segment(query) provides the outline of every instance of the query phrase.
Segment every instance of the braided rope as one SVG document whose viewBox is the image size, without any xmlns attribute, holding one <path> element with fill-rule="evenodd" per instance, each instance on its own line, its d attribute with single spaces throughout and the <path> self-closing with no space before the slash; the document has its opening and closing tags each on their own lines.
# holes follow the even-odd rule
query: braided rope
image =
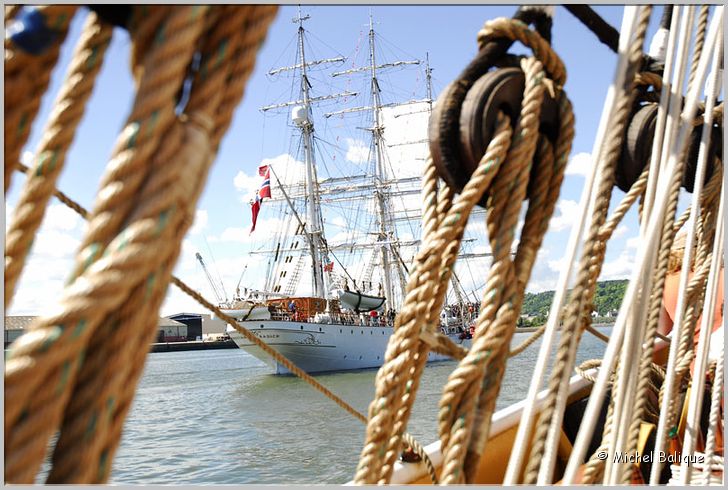
<svg viewBox="0 0 728 490">
<path fill-rule="evenodd" d="M 518 41 L 531 48 L 533 55 L 541 61 L 550 78 L 559 86 L 563 86 L 566 80 L 566 70 L 560 57 L 554 52 L 549 43 L 535 31 L 528 28 L 528 25 L 521 21 L 502 17 L 488 21 L 477 35 L 478 44 L 481 50 L 488 43 L 496 39 L 505 38 Z"/>
<path fill-rule="evenodd" d="M 422 359 L 426 357 L 429 344 L 435 344 L 438 340 L 437 335 L 429 335 L 432 325 L 431 319 L 437 312 L 443 301 L 439 295 L 435 295 L 434 301 L 426 301 L 431 297 L 428 290 L 423 287 L 420 293 L 425 293 L 426 297 L 420 294 L 419 305 L 427 305 L 421 316 L 425 321 L 420 329 L 419 338 L 422 342 L 415 346 L 411 339 L 412 334 L 416 334 L 417 329 L 412 328 L 411 322 L 402 321 L 405 314 L 405 308 L 400 312 L 395 327 L 395 334 L 390 341 L 385 362 L 378 374 L 377 383 L 377 393 L 370 407 L 370 417 L 367 437 L 355 479 L 356 483 L 384 483 L 388 480 L 392 467 L 392 459 L 400 442 L 399 434 L 404 428 L 419 380 L 419 375 L 425 364 Z M 431 179 L 425 183 L 425 194 L 429 191 L 429 198 L 425 195 L 426 208 L 424 222 L 425 235 L 439 224 L 441 228 L 461 219 L 461 215 L 449 218 L 466 193 L 468 185 L 473 189 L 473 176 L 456 203 L 452 204 L 452 190 L 445 186 L 436 198 Z M 433 278 L 421 278 L 431 273 L 436 261 L 431 259 L 433 255 L 441 255 L 443 265 L 441 279 L 449 278 L 451 257 L 453 262 L 462 233 L 455 237 L 458 243 L 434 248 L 435 253 L 416 258 L 415 272 L 411 273 L 407 296 L 418 297 L 411 294 L 417 287 L 433 280 Z M 390 392 L 397 389 L 397 372 L 409 372 L 409 381 L 405 393 Z M 395 360 L 396 356 L 409 348 L 418 351 L 413 354 L 419 360 L 413 366 L 405 354 Z M 569 117 L 562 118 L 562 123 L 569 120 L 573 126 L 568 100 L 562 97 L 561 109 L 568 107 Z M 435 288 L 444 293 L 447 281 L 443 280 Z M 397 334 L 402 334 L 403 327 L 410 327 L 409 336 L 405 334 L 398 339 Z M 534 153 L 536 132 L 534 130 L 530 153 Z M 406 399 L 401 405 L 392 407 L 399 399 L 400 394 Z M 559 155 L 558 165 L 565 164 L 566 159 L 565 155 Z M 494 143 L 492 142 L 481 162 L 480 169 Z M 503 176 L 503 165 L 496 179 L 506 180 Z M 523 182 L 521 193 L 525 193 L 525 185 L 529 180 L 521 178 Z M 563 67 L 556 57 L 557 62 L 552 62 L 550 66 Z M 428 240 L 423 240 L 423 250 L 427 250 Z M 487 43 L 489 39 L 481 36 L 480 43 Z M 513 213 L 507 214 L 505 220 L 512 220 Z M 564 141 L 569 138 L 562 138 L 560 148 L 564 149 Z M 411 279 L 416 276 L 420 279 L 419 284 Z M 438 214 L 444 217 L 441 221 L 436 218 Z M 395 434 L 386 441 L 387 434 Z M 518 169 L 514 171 L 509 169 L 512 174 L 518 173 Z M 488 201 L 498 203 L 497 198 Z M 432 212 L 432 205 L 436 206 L 436 211 Z M 520 174 L 528 174 L 521 169 Z M 566 146 L 570 148 L 570 139 Z M 482 195 L 484 188 L 477 195 Z M 400 344 L 406 344 L 403 349 Z M 386 393 L 391 396 L 381 396 Z"/>
<path fill-rule="evenodd" d="M 684 165 L 679 165 L 671 183 L 669 191 L 666 210 L 663 220 L 659 249 L 653 276 L 653 280 L 646 326 L 641 340 L 643 348 L 640 357 L 636 388 L 626 449 L 629 455 L 637 452 L 637 445 L 646 397 L 646 392 L 648 387 L 649 371 L 648 366 L 652 363 L 655 337 L 659 324 L 659 320 L 662 309 L 663 296 L 670 252 L 675 235 L 673 231 L 683 172 Z M 620 480 L 624 484 L 629 482 L 630 476 L 628 472 L 624 471 Z"/>
<path fill-rule="evenodd" d="M 424 447 L 409 434 L 405 433 L 402 438 L 403 442 L 407 444 L 412 449 L 415 454 L 419 456 L 424 463 L 432 484 L 437 484 L 439 483 L 436 471 L 432 462 L 424 448 Z"/>
<path fill-rule="evenodd" d="M 11 382 L 19 379 L 21 374 L 27 374 L 31 367 L 25 359 L 44 356 L 37 355 L 39 341 L 66 340 L 65 345 L 59 347 L 60 342 L 53 346 L 52 354 L 45 355 L 56 364 L 62 363 L 63 369 L 55 369 L 62 375 L 45 375 L 53 381 L 60 377 L 59 395 L 62 400 L 66 399 L 81 357 L 74 355 L 100 322 L 104 311 L 117 311 L 117 306 L 130 291 L 132 301 L 121 310 L 120 325 L 137 324 L 138 330 L 144 322 L 124 323 L 124 313 L 133 305 L 142 305 L 141 310 L 146 318 L 156 318 L 156 312 L 166 289 L 166 277 L 162 274 L 161 285 L 156 287 L 149 280 L 154 278 L 155 263 L 161 265 L 161 271 L 171 271 L 179 251 L 179 244 L 186 228 L 191 222 L 190 214 L 196 200 L 189 200 L 195 185 L 200 189 L 212 158 L 209 146 L 205 145 L 204 133 L 193 127 L 204 123 L 205 117 L 201 114 L 192 114 L 187 120 L 173 126 L 175 97 L 202 30 L 206 8 L 186 7 L 175 9 L 165 21 L 152 29 L 148 27 L 159 16 L 151 16 L 147 20 L 141 19 L 141 25 L 147 26 L 147 31 L 155 31 L 155 35 L 143 57 L 137 58 L 143 69 L 134 71 L 138 78 L 139 94 L 130 118 L 132 122 L 116 153 L 122 153 L 137 144 L 143 148 L 142 152 L 129 151 L 116 161 L 112 160 L 112 170 L 104 182 L 99 205 L 91 217 L 91 225 L 85 243 L 108 249 L 108 254 L 93 263 L 94 251 L 83 250 L 90 258 L 85 264 L 81 263 L 77 273 L 84 274 L 67 287 L 64 297 L 75 301 L 62 301 L 70 310 L 40 321 L 41 328 L 44 320 L 56 338 L 43 338 L 41 329 L 35 329 L 36 345 L 32 345 L 34 338 L 17 342 L 11 355 L 6 376 L 6 395 L 13 389 L 27 398 L 28 389 Z M 63 466 L 62 461 L 52 471 L 48 481 L 104 481 L 108 474 L 110 459 L 105 459 L 116 446 L 124 412 L 121 417 L 117 417 L 111 427 L 118 437 L 105 441 L 101 438 L 94 438 L 98 447 L 102 442 L 109 442 L 95 461 L 93 454 L 98 448 L 89 451 L 93 456 Z M 6 449 L 9 440 L 17 445 L 27 443 L 26 449 L 13 452 L 13 462 L 27 465 L 27 455 L 37 457 L 38 450 L 24 437 L 27 417 L 19 417 L 20 412 L 33 414 L 32 399 L 28 408 L 6 412 L 6 427 L 14 423 L 18 425 L 10 436 L 6 433 Z M 183 162 L 188 161 L 187 170 L 192 178 L 189 185 L 179 186 L 179 193 L 159 192 L 161 187 L 166 191 L 177 186 L 168 184 L 182 174 L 172 171 L 173 166 L 157 165 L 148 179 L 144 160 L 154 150 L 155 162 L 164 162 L 176 156 L 182 163 L 177 165 L 184 170 Z M 143 199 L 133 203 L 137 207 L 123 206 L 122 216 L 114 223 L 109 218 L 109 205 L 130 189 L 133 194 L 144 188 Z M 64 437 L 67 431 L 78 434 L 79 428 L 83 426 L 83 417 L 70 416 L 63 427 L 54 459 L 60 453 L 66 454 L 66 442 L 74 437 Z M 104 429 L 114 405 L 110 402 L 99 421 L 99 413 L 91 413 L 92 429 L 98 422 Z M 64 335 L 64 329 L 52 325 L 59 320 L 78 322 L 72 335 Z M 109 279 L 118 282 L 122 275 L 130 289 L 107 292 Z M 125 222 L 126 226 L 123 233 L 114 241 L 108 237 L 109 232 Z M 150 240 L 168 244 L 167 248 L 142 247 Z M 58 409 L 49 417 L 51 430 L 57 422 Z M 86 304 L 92 296 L 96 299 L 94 306 L 101 314 Z M 144 305 L 144 295 L 151 291 L 153 298 Z M 123 406 L 129 406 L 131 395 L 121 399 Z M 47 403 L 43 406 L 54 408 L 65 403 Z M 135 266 L 130 274 L 121 270 L 130 265 Z M 258 35 L 254 43 L 258 46 L 263 35 Z M 145 284 L 152 289 L 142 287 L 132 288 L 136 284 Z M 24 473 L 24 478 L 36 470 L 32 468 Z M 142 329 L 145 338 L 151 329 Z M 21 397 L 12 397 L 22 406 Z M 43 401 L 55 402 L 56 396 Z M 138 320 L 133 312 L 130 316 L 132 320 Z M 111 301 L 99 302 L 99 297 Z M 79 464 L 89 468 L 79 470 Z M 10 476 L 9 481 L 21 481 Z M 212 121 L 207 131 L 214 128 Z M 230 77 L 235 83 L 241 80 Z M 136 382 L 131 385 L 132 394 Z M 40 443 L 45 448 L 45 440 Z M 135 117 L 142 119 L 140 124 Z M 172 242 L 166 239 L 177 238 Z M 127 349 L 126 358 L 130 357 Z"/>
<path fill-rule="evenodd" d="M 34 55 L 27 53 L 13 42 L 11 37 L 5 37 L 5 78 L 4 93 L 5 109 L 4 150 L 5 172 L 4 190 L 6 195 L 10 186 L 15 163 L 19 160 L 21 150 L 25 144 L 30 133 L 31 126 L 39 109 L 42 95 L 47 89 L 52 70 L 57 61 L 61 45 L 65 39 L 70 22 L 78 6 L 74 5 L 49 5 L 34 7 L 43 18 L 46 26 L 56 34 L 50 44 L 40 55 Z"/>
<path fill-rule="evenodd" d="M 710 5 L 702 5 L 700 8 L 697 25 L 696 35 L 694 43 L 693 54 L 689 73 L 688 86 L 688 91 L 693 86 L 699 62 L 700 56 L 703 50 L 707 29 Z"/>
<path fill-rule="evenodd" d="M 6 234 L 5 249 L 5 307 L 7 308 L 14 292 L 17 280 L 22 270 L 36 232 L 40 225 L 44 216 L 46 207 L 65 162 L 66 154 L 72 142 L 101 67 L 104 55 L 111 39 L 112 29 L 108 24 L 101 23 L 95 13 L 90 13 L 86 22 L 68 70 L 65 82 L 61 88 L 41 141 L 36 153 L 35 164 L 27 179 L 15 208 L 14 216 Z M 8 169 L 13 167 L 8 161 Z"/>
<path fill-rule="evenodd" d="M 440 400 L 439 429 L 443 452 L 442 480 L 446 485 L 470 481 L 478 465 L 467 464 L 468 460 L 479 458 L 487 436 L 494 399 L 497 395 L 504 366 L 501 353 L 509 345 L 515 326 L 514 298 L 517 289 L 515 268 L 510 253 L 515 228 L 527 188 L 530 169 L 538 138 L 538 119 L 545 89 L 542 64 L 533 57 L 522 61 L 522 68 L 526 76 L 526 81 L 520 119 L 514 130 L 514 140 L 506 158 L 490 188 L 490 197 L 487 207 L 487 224 L 493 259 L 486 284 L 480 313 L 475 324 L 475 332 L 470 350 L 449 377 Z M 527 242 L 519 242 L 519 251 Z M 534 229 L 530 224 L 523 229 Z M 479 396 L 480 389 L 487 390 Z M 545 164 L 537 168 L 549 166 Z"/>
<path fill-rule="evenodd" d="M 224 94 L 229 94 L 232 86 L 241 87 L 232 89 L 237 95 L 237 99 L 228 97 L 226 103 L 231 104 L 231 109 L 237 106 L 248 78 L 252 72 L 258 48 L 276 11 L 276 6 L 261 6 L 248 8 L 232 7 L 222 7 L 218 22 L 228 22 L 224 18 L 227 14 L 245 21 L 238 31 L 229 31 L 233 37 L 229 46 L 233 54 L 229 63 L 228 76 L 218 78 L 225 81 Z M 152 334 L 141 331 L 134 352 L 136 356 L 127 375 L 127 380 L 123 385 L 126 389 L 121 398 L 126 402 L 121 404 L 116 414 L 116 423 L 112 429 L 112 441 L 119 441 L 123 421 L 130 406 L 134 393 L 133 388 L 141 377 L 146 353 L 145 347 L 152 341 Z M 156 304 L 158 305 L 165 295 L 167 280 L 171 275 L 179 250 L 163 265 L 155 283 L 153 294 L 157 295 Z M 202 190 L 211 160 L 210 158 L 204 165 L 201 175 L 196 179 L 197 187 L 194 193 L 195 199 L 188 202 L 186 227 L 191 224 L 194 216 L 195 202 Z M 215 131 L 225 130 L 229 121 L 215 122 L 211 129 L 213 136 Z M 210 46 L 209 56 L 219 56 L 221 47 L 213 42 Z M 192 108 L 188 107 L 187 111 L 191 119 L 207 116 Z M 130 311 L 128 324 L 134 325 L 137 321 Z M 184 236 L 184 230 L 179 231 L 176 239 L 179 244 Z M 193 83 L 193 90 L 203 90 L 202 86 Z M 216 109 L 213 104 L 206 107 L 214 113 Z M 152 317 L 138 314 L 136 319 Z M 214 136 L 210 138 L 211 147 L 215 143 Z M 152 324 L 145 332 L 153 332 Z M 205 82 L 213 83 L 211 75 Z M 163 280 L 159 281 L 160 276 Z"/>
<path fill-rule="evenodd" d="M 135 202 L 134 196 L 138 193 L 146 176 L 149 160 L 172 125 L 175 115 L 176 97 L 185 77 L 187 68 L 201 33 L 206 7 L 187 6 L 183 8 L 157 7 L 169 13 L 160 21 L 153 15 L 142 20 L 144 27 L 155 32 L 154 39 L 150 41 L 144 57 L 138 60 L 135 66 L 138 88 L 133 107 L 112 154 L 107 171 L 102 179 L 98 196 L 89 220 L 89 228 L 82 242 L 73 277 L 77 276 L 104 251 L 111 239 L 128 219 Z M 142 44 L 136 40 L 137 31 L 130 31 L 135 45 Z"/>
<path fill-rule="evenodd" d="M 601 180 L 598 184 L 590 226 L 580 260 L 576 283 L 571 293 L 563 322 L 559 345 L 549 380 L 547 396 L 543 403 L 534 439 L 534 443 L 525 472 L 525 483 L 532 483 L 536 480 L 550 426 L 559 426 L 564 413 L 556 410 L 556 405 L 565 395 L 565 387 L 575 359 L 575 351 L 582 335 L 584 326 L 591 321 L 587 311 L 593 300 L 597 279 L 601 270 L 606 250 L 605 244 L 598 238 L 605 222 L 612 192 L 615 166 L 621 152 L 622 139 L 631 108 L 634 95 L 634 75 L 641 57 L 642 47 L 651 9 L 647 8 L 641 9 L 636 36 L 629 48 L 629 63 L 625 80 L 626 85 L 625 96 L 617 100 L 612 124 L 609 128 L 601 161 Z"/>
<path fill-rule="evenodd" d="M 151 313 L 157 311 L 166 293 L 166 288 L 179 252 L 178 247 L 166 261 L 148 277 L 146 288 L 138 288 L 119 314 L 118 325 L 107 335 L 114 336 L 121 342 L 133 334 L 135 328 L 139 333 L 134 348 L 129 349 L 134 359 L 130 362 L 122 363 L 119 369 L 113 369 L 108 361 L 102 366 L 84 366 L 90 377 L 95 376 L 99 379 L 98 369 L 102 371 L 100 378 L 119 379 L 121 393 L 113 398 L 119 403 L 109 430 L 112 436 L 101 451 L 102 460 L 108 462 L 118 443 L 122 425 L 134 394 L 134 388 L 142 371 L 146 355 L 146 347 L 153 339 L 156 315 Z M 180 224 L 172 242 L 180 243 L 194 216 L 194 205 L 202 189 L 212 158 L 206 156 L 207 150 L 197 162 L 198 169 L 181 167 L 166 175 L 163 171 L 156 175 L 156 181 L 148 181 L 141 198 L 145 201 L 144 192 L 148 194 L 150 200 L 178 179 L 177 175 L 186 175 L 195 189 L 182 189 L 180 194 L 186 198 L 174 205 L 186 209 L 180 216 Z M 247 19 L 254 16 L 263 19 L 266 29 L 275 8 L 266 7 L 259 10 L 242 9 L 224 7 L 230 11 L 221 16 L 223 34 L 235 34 L 230 43 L 233 48 L 244 40 L 240 36 L 245 35 L 245 45 L 258 45 L 266 31 L 247 30 Z M 192 136 L 187 144 L 198 149 L 210 145 L 209 138 L 213 125 L 210 118 L 216 109 L 215 100 L 200 108 L 187 107 L 185 112 L 190 123 L 208 121 L 204 133 L 208 135 L 201 140 L 200 134 Z M 205 77 L 202 84 L 193 83 L 191 100 L 198 91 L 210 93 L 214 91 L 220 92 L 229 78 L 226 70 L 220 69 L 218 75 Z M 209 51 L 203 48 L 203 63 L 210 57 L 220 58 L 217 44 L 220 40 L 219 36 L 211 41 Z M 103 345 L 108 345 L 107 336 L 97 332 L 99 342 L 98 359 L 105 359 Z M 254 58 L 246 57 L 246 79 L 253 67 Z M 230 49 L 235 57 L 248 53 L 242 50 Z M 91 385 L 83 388 L 89 395 L 97 390 Z M 75 422 L 79 417 L 69 411 L 67 416 Z M 222 66 L 233 63 L 224 57 L 221 61 Z M 79 403 L 84 411 L 89 412 L 87 404 Z M 100 470 L 104 476 L 108 471 L 108 466 Z M 164 207 L 161 203 L 157 203 L 157 208 Z M 75 440 L 72 433 L 68 440 Z M 60 450 L 56 453 L 66 454 Z"/>
<path fill-rule="evenodd" d="M 505 117 L 500 115 L 494 137 L 474 174 L 456 201 L 452 203 L 452 190 L 445 185 L 436 197 L 433 182 L 436 176 L 433 161 L 429 158 L 423 191 L 426 208 L 425 214 L 423 246 L 415 258 L 413 270 L 408 280 L 404 303 L 395 321 L 395 329 L 385 354 L 385 362 L 377 375 L 375 397 L 369 408 L 369 419 L 366 438 L 355 478 L 356 483 L 374 483 L 388 480 L 392 468 L 397 440 L 390 442 L 385 429 L 393 427 L 404 401 L 414 401 L 413 397 L 403 400 L 404 391 L 412 393 L 413 384 L 402 379 L 415 380 L 410 375 L 415 363 L 415 349 L 418 363 L 425 364 L 427 356 L 427 342 L 419 342 L 420 332 L 433 329 L 432 320 L 437 311 L 430 303 L 442 302 L 444 298 L 433 298 L 439 282 L 447 284 L 449 273 L 440 256 L 446 245 L 454 241 L 459 244 L 470 211 L 479 200 L 494 177 L 505 156 L 511 132 Z M 437 208 L 435 213 L 430 211 L 436 202 Z M 404 409 L 400 415 L 407 416 L 408 410 Z M 405 422 L 404 418 L 400 416 L 399 423 Z"/>
</svg>

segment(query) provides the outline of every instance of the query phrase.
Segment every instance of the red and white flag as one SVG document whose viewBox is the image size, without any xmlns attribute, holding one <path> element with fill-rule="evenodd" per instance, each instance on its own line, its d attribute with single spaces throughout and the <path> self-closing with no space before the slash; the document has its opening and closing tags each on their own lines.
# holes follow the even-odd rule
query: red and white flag
<svg viewBox="0 0 728 490">
<path fill-rule="evenodd" d="M 261 165 L 258 169 L 259 175 L 264 178 L 263 182 L 257 192 L 255 199 L 251 204 L 252 218 L 252 225 L 250 233 L 252 233 L 255 229 L 260 208 L 264 198 L 271 198 L 270 177 L 270 169 L 268 165 Z"/>
</svg>

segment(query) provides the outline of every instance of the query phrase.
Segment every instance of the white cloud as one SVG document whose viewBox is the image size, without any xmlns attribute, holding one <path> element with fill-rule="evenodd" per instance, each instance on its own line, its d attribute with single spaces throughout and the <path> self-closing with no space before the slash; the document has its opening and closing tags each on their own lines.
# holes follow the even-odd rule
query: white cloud
<svg viewBox="0 0 728 490">
<path fill-rule="evenodd" d="M 76 229 L 83 219 L 74 211 L 64 204 L 54 204 L 48 206 L 44 220 L 45 225 L 49 229 L 68 231 Z"/>
<path fill-rule="evenodd" d="M 593 164 L 591 154 L 586 152 L 582 152 L 571 156 L 567 164 L 565 171 L 565 175 L 573 175 L 585 177 L 588 175 Z"/>
<path fill-rule="evenodd" d="M 27 166 L 32 166 L 33 162 L 34 155 L 32 151 L 27 150 L 22 153 L 21 160 L 21 162 Z"/>
<path fill-rule="evenodd" d="M 612 238 L 618 238 L 625 235 L 629 230 L 627 226 L 623 224 L 618 226 L 615 230 L 612 235 Z"/>
<path fill-rule="evenodd" d="M 573 200 L 563 199 L 557 202 L 557 213 L 552 217 L 550 222 L 549 231 L 562 231 L 571 228 L 572 225 L 576 220 L 577 215 L 579 211 L 579 206 L 577 202 Z"/>
<path fill-rule="evenodd" d="M 261 178 L 257 174 L 252 176 L 248 175 L 243 171 L 241 169 L 236 175 L 233 180 L 236 190 L 241 191 L 244 193 L 241 199 L 246 201 L 254 198 L 255 194 L 261 183 Z"/>
<path fill-rule="evenodd" d="M 249 226 L 243 227 L 228 227 L 213 241 L 220 242 L 231 242 L 247 244 L 266 240 L 271 238 L 273 233 L 282 227 L 283 223 L 279 218 L 264 218 L 259 216 L 256 225 L 256 229 L 251 234 Z"/>
<path fill-rule="evenodd" d="M 33 247 L 33 254 L 39 255 L 44 257 L 61 258 L 69 258 L 74 256 L 80 244 L 80 240 L 77 236 L 57 230 L 47 228 L 37 232 Z"/>
<path fill-rule="evenodd" d="M 208 211 L 201 209 L 197 209 L 195 214 L 195 218 L 193 224 L 188 233 L 191 235 L 199 234 L 207 226 L 208 220 Z"/>
<path fill-rule="evenodd" d="M 346 138 L 347 149 L 346 158 L 349 161 L 356 164 L 366 163 L 369 158 L 369 154 L 370 146 L 361 140 L 350 138 Z"/>
<path fill-rule="evenodd" d="M 627 279 L 635 268 L 635 256 L 633 251 L 629 250 L 623 250 L 619 256 L 614 260 L 606 262 L 603 265 L 601 274 L 598 280 Z"/>
<path fill-rule="evenodd" d="M 566 257 L 561 257 L 561 258 L 554 260 L 549 260 L 547 261 L 548 267 L 551 271 L 558 272 L 559 272 L 565 268 L 567 262 Z"/>
<path fill-rule="evenodd" d="M 222 233 L 219 238 L 220 241 L 227 242 L 233 242 L 248 243 L 251 241 L 250 234 L 250 228 L 232 227 L 227 227 Z"/>
<path fill-rule="evenodd" d="M 630 249 L 638 249 L 639 246 L 641 242 L 641 240 L 639 236 L 635 236 L 628 239 L 627 239 L 625 244 L 625 248 Z"/>
</svg>

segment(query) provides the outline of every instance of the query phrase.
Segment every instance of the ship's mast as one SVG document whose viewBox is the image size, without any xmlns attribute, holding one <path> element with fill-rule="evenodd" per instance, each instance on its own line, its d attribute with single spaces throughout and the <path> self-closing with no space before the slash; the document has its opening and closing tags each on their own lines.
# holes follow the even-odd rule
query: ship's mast
<svg viewBox="0 0 728 490">
<path fill-rule="evenodd" d="M 306 217 L 307 221 L 303 227 L 303 232 L 308 242 L 312 264 L 312 284 L 313 294 L 317 297 L 324 298 L 328 295 L 323 270 L 323 259 L 327 254 L 320 203 L 319 189 L 313 145 L 314 139 L 314 125 L 311 113 L 312 103 L 323 100 L 327 100 L 345 96 L 355 96 L 355 91 L 317 97 L 311 97 L 310 90 L 312 86 L 307 74 L 307 67 L 328 63 L 343 62 L 343 57 L 311 61 L 306 61 L 303 21 L 310 19 L 309 15 L 302 15 L 300 6 L 297 17 L 291 20 L 298 25 L 298 42 L 299 64 L 275 69 L 267 73 L 271 75 L 300 68 L 301 72 L 300 82 L 302 98 L 298 100 L 262 107 L 260 111 L 290 107 L 294 107 L 294 121 L 301 133 L 304 152 L 304 162 L 306 173 L 305 183 L 307 203 Z M 300 220 L 291 202 L 289 196 L 285 195 L 286 201 L 293 211 L 296 218 Z"/>
<path fill-rule="evenodd" d="M 378 82 L 375 49 L 375 36 L 372 16 L 370 12 L 369 46 L 370 56 L 371 91 L 373 99 L 372 112 L 374 124 L 372 128 L 375 162 L 375 196 L 379 221 L 379 239 L 382 243 L 380 250 L 382 261 L 384 290 L 387 301 L 387 309 L 393 309 L 394 293 L 392 285 L 391 269 L 392 265 L 388 243 L 392 237 L 389 229 L 388 210 L 389 199 L 383 188 L 383 183 L 386 179 L 386 174 L 384 163 L 381 115 L 381 107 L 380 90 Z"/>
<path fill-rule="evenodd" d="M 304 153 L 306 172 L 306 185 L 308 197 L 307 207 L 308 221 L 308 232 L 312 249 L 311 253 L 313 276 L 313 292 L 316 297 L 325 297 L 324 277 L 321 258 L 322 240 L 323 229 L 321 225 L 321 218 L 313 149 L 313 135 L 314 129 L 313 122 L 310 116 L 311 106 L 309 90 L 311 86 L 307 76 L 305 53 L 303 21 L 311 17 L 307 15 L 302 17 L 299 6 L 299 14 L 297 18 L 298 24 L 298 36 L 301 70 L 301 88 L 303 96 L 303 107 L 305 119 L 300 126 L 303 139 Z"/>
</svg>

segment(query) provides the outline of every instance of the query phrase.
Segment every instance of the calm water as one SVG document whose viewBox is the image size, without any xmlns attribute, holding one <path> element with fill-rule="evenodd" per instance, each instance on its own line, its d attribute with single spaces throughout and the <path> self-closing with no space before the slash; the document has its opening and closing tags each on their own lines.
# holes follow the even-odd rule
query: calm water
<svg viewBox="0 0 728 490">
<path fill-rule="evenodd" d="M 344 483 L 352 478 L 363 440 L 365 426 L 298 378 L 273 376 L 262 362 L 237 349 L 150 354 L 137 393 L 113 467 L 111 483 L 147 484 Z M 447 362 L 428 365 L 423 376 L 409 430 L 421 443 L 428 444 L 436 439 L 437 405 L 444 383 L 456 364 Z M 316 376 L 320 382 L 364 413 L 374 393 L 375 370 Z M 499 409 L 525 397 L 538 350 L 538 341 L 518 357 L 510 360 L 498 404 Z M 601 356 L 606 345 L 586 333 L 576 362 Z M 520 333 L 514 337 L 514 347 L 530 334 Z"/>
</svg>

